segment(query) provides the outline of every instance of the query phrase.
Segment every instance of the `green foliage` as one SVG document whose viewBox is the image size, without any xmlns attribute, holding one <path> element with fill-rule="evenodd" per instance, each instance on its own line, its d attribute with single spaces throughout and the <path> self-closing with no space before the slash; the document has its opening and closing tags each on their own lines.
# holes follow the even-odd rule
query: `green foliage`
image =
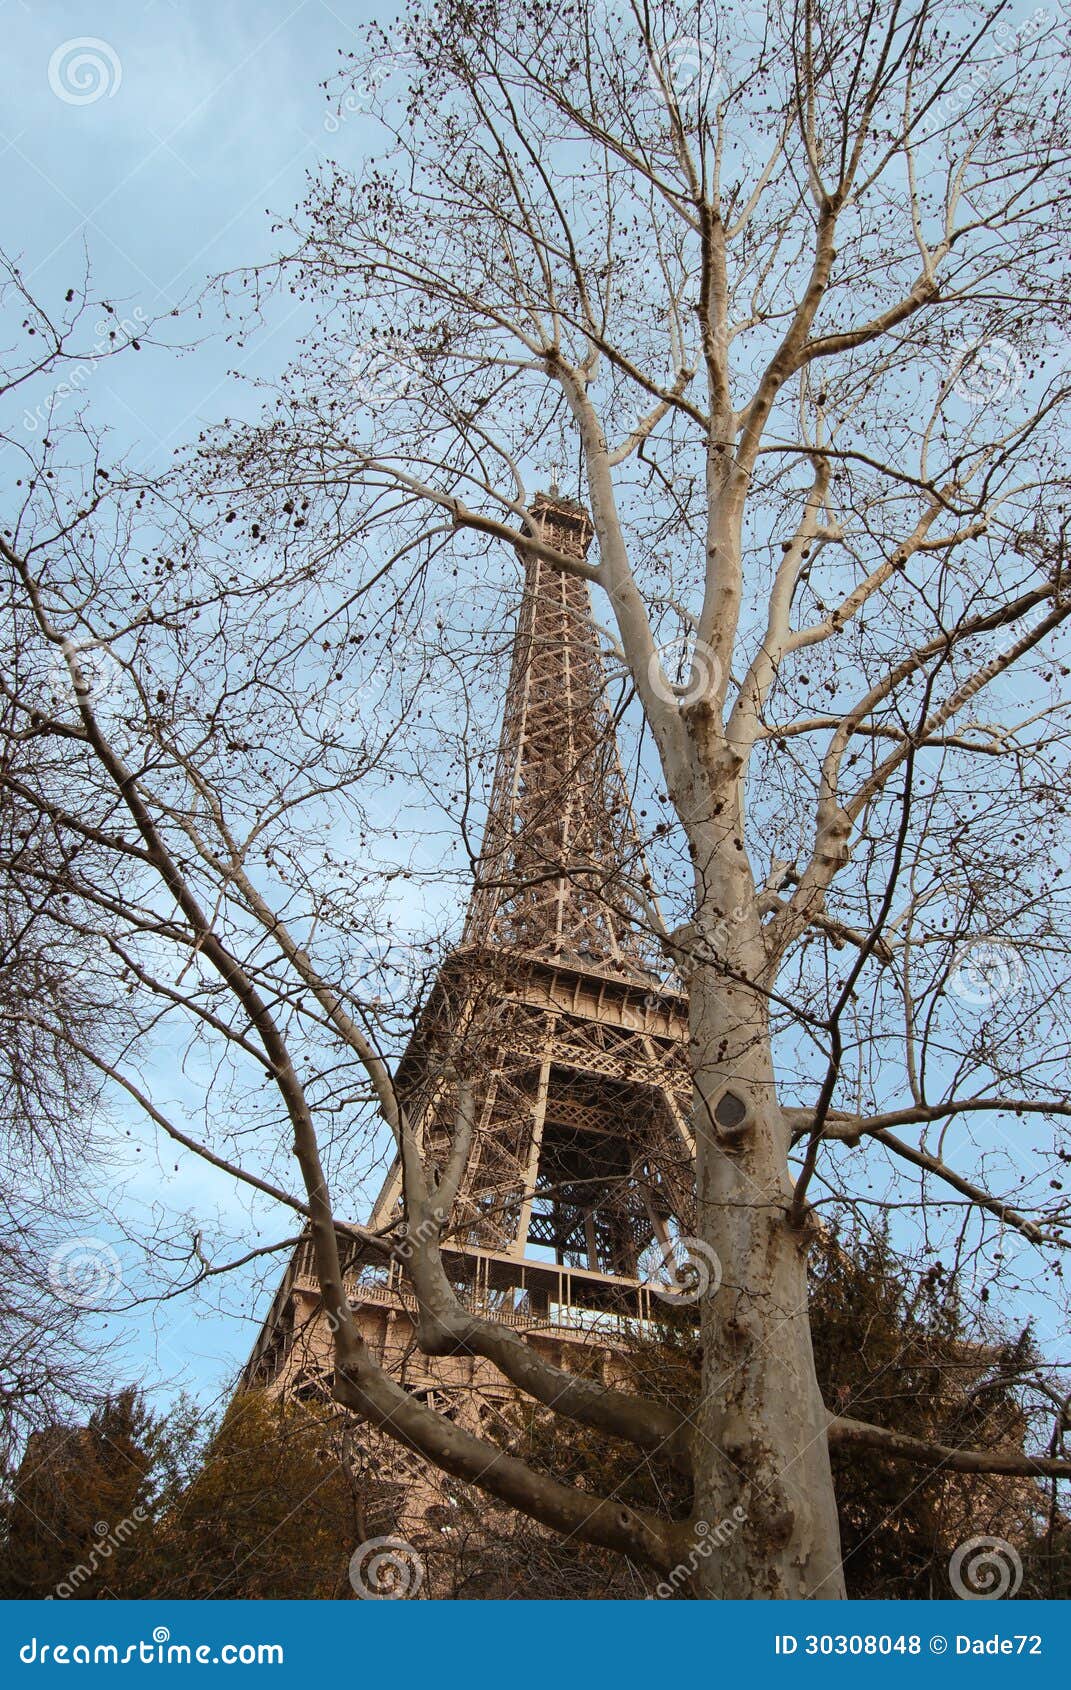
<svg viewBox="0 0 1071 1690">
<path fill-rule="evenodd" d="M 349 1557 L 360 1537 L 352 1489 L 341 1461 L 341 1419 L 337 1410 L 301 1401 L 283 1402 L 253 1391 L 235 1398 L 211 1439 L 193 1480 L 158 1516 L 146 1538 L 139 1563 L 121 1594 L 129 1596 L 265 1599 L 335 1598 L 351 1594 L 347 1574 Z"/>
<path fill-rule="evenodd" d="M 150 1414 L 136 1390 L 126 1390 L 106 1400 L 84 1426 L 55 1426 L 31 1435 L 18 1470 L 9 1483 L 8 1503 L 3 1515 L 4 1563 L 0 1578 L 0 1593 L 6 1598 L 51 1596 L 89 1598 L 120 1594 L 139 1553 L 139 1540 L 180 1479 L 176 1427 L 188 1418 L 188 1405 L 178 1404 L 171 1426 Z"/>
<path fill-rule="evenodd" d="M 947 1445 L 984 1449 L 1022 1449 L 1028 1428 L 1014 1380 L 1030 1363 L 1032 1350 L 1028 1332 L 1013 1337 L 967 1329 L 960 1304 L 939 1265 L 913 1279 L 883 1235 L 869 1234 L 832 1242 L 815 1263 L 812 1323 L 816 1365 L 825 1400 L 834 1412 Z M 849 1596 L 861 1598 L 934 1598 L 951 1596 L 947 1563 L 958 1544 L 987 1533 L 1022 1543 L 1032 1539 L 1044 1497 L 1030 1480 L 931 1472 L 864 1449 L 835 1449 L 833 1467 Z"/>
<path fill-rule="evenodd" d="M 358 1542 L 392 1527 L 371 1517 L 373 1484 L 356 1481 L 342 1450 L 347 1418 L 330 1404 L 246 1392 L 212 1426 L 183 1398 L 159 1419 L 130 1390 L 113 1399 L 83 1427 L 54 1429 L 31 1440 L 2 1517 L 7 1550 L 0 1595 L 347 1599 L 349 1556 Z M 827 1240 L 812 1269 L 812 1318 L 817 1369 L 827 1404 L 836 1412 L 946 1444 L 983 1448 L 1023 1448 L 1030 1431 L 1016 1380 L 1032 1365 L 1031 1338 L 969 1329 L 953 1290 L 939 1266 L 913 1277 L 880 1234 Z M 930 1472 L 850 1447 L 833 1453 L 848 1592 L 851 1597 L 947 1597 L 949 1558 L 959 1543 L 987 1534 L 1010 1540 L 1024 1561 L 1022 1596 L 1071 1595 L 1071 1531 L 1044 1488 L 1024 1479 Z M 658 1578 L 610 1553 L 556 1538 L 463 1485 L 449 1484 L 451 1506 L 420 1540 L 429 1594 L 449 1598 L 636 1598 L 652 1591 Z M 687 1480 L 659 1458 L 640 1458 L 633 1447 L 519 1402 L 501 1436 L 512 1449 L 569 1484 L 686 1519 L 692 1504 Z M 690 1311 L 668 1312 L 664 1322 L 637 1335 L 628 1352 L 614 1351 L 619 1385 L 687 1408 L 699 1393 L 699 1350 Z M 573 1365 L 601 1375 L 607 1355 L 600 1341 Z"/>
<path fill-rule="evenodd" d="M 1 1524 L 6 1550 L 0 1588 L 2 1597 L 117 1598 L 175 1597 L 292 1598 L 348 1596 L 347 1559 L 361 1535 L 356 1528 L 352 1490 L 340 1461 L 340 1417 L 337 1411 L 303 1403 L 283 1403 L 254 1392 L 235 1399 L 217 1426 L 181 1397 L 164 1417 L 153 1416 L 132 1389 L 111 1400 L 82 1427 L 54 1427 L 32 1438 L 9 1490 Z"/>
<path fill-rule="evenodd" d="M 812 1271 L 812 1327 L 818 1376 L 826 1403 L 838 1413 L 957 1447 L 1022 1449 L 1029 1429 L 1015 1381 L 1034 1359 L 1030 1337 L 969 1330 L 954 1290 L 939 1265 L 913 1277 L 882 1234 L 860 1233 L 846 1239 L 826 1238 Z M 1049 1494 L 1032 1480 L 931 1472 L 862 1449 L 836 1449 L 833 1459 L 848 1595 L 853 1598 L 934 1598 L 951 1596 L 947 1565 L 957 1545 L 984 1534 L 1012 1540 L 1024 1562 L 1022 1596 L 1071 1594 L 1071 1536 L 1060 1514 L 1049 1544 L 1046 1522 Z M 516 1417 L 522 1453 L 575 1485 L 687 1519 L 691 1502 L 687 1484 L 666 1463 L 639 1457 L 632 1447 L 553 1420 L 540 1410 L 527 1410 Z M 557 1547 L 523 1521 L 511 1528 L 498 1559 L 499 1581 L 540 1595 L 633 1596 L 635 1579 L 656 1582 L 639 1569 L 626 1569 L 617 1558 L 584 1546 Z M 626 1388 L 687 1408 L 700 1391 L 700 1353 L 690 1312 L 682 1311 L 640 1336 L 624 1359 Z"/>
</svg>

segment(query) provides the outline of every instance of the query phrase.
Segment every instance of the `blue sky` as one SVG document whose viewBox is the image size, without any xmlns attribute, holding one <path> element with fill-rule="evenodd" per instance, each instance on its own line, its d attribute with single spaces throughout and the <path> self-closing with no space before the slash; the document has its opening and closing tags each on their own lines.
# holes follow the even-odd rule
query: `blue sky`
<svg viewBox="0 0 1071 1690">
<path fill-rule="evenodd" d="M 270 223 L 302 199 L 307 173 L 330 154 L 353 166 L 376 139 L 359 109 L 334 124 L 322 83 L 338 65 L 338 54 L 359 49 L 374 11 L 366 4 L 331 7 L 318 0 L 172 4 L 170 0 L 98 0 L 93 4 L 35 4 L 0 0 L 0 23 L 5 45 L 5 97 L 0 119 L 0 246 L 20 265 L 30 289 L 50 306 L 80 280 L 88 257 L 96 298 L 109 298 L 120 315 L 154 318 L 193 299 L 213 273 L 264 259 L 274 250 Z M 90 415 L 141 468 L 161 464 L 202 426 L 253 402 L 228 372 L 274 375 L 287 363 L 298 327 L 283 312 L 239 350 L 211 312 L 201 324 L 181 323 L 180 338 L 199 342 L 180 358 L 158 348 L 93 365 L 86 394 Z M 121 1332 L 127 1371 L 167 1396 L 183 1385 L 207 1403 L 226 1387 L 243 1361 L 279 1270 L 272 1264 L 261 1277 L 259 1295 L 249 1275 L 226 1283 L 227 1316 L 186 1298 L 111 1318 L 108 1333 Z M 133 1233 L 158 1213 L 189 1209 L 229 1230 L 285 1236 L 277 1210 L 260 1209 L 196 1158 L 163 1149 L 148 1130 L 133 1120 L 112 1174 L 123 1191 L 121 1213 Z M 118 1233 L 99 1228 L 113 1238 L 125 1267 L 135 1258 Z"/>
<path fill-rule="evenodd" d="M 0 0 L 7 77 L 0 121 L 0 245 L 20 263 L 30 288 L 51 305 L 80 280 L 88 258 L 97 296 L 110 298 L 120 315 L 154 318 L 192 301 L 214 273 L 268 258 L 276 248 L 271 223 L 302 199 L 307 173 L 329 157 L 355 168 L 379 140 L 370 120 L 358 109 L 335 121 L 321 83 L 335 71 L 339 53 L 360 50 L 370 20 L 388 26 L 394 7 L 282 0 L 206 5 L 203 0 L 96 0 L 90 5 Z M 202 324 L 185 319 L 176 333 L 199 343 L 181 357 L 149 347 L 140 356 L 100 361 L 90 375 L 90 414 L 144 469 L 163 462 L 202 427 L 254 402 L 230 371 L 273 376 L 288 362 L 301 322 L 301 312 L 281 310 L 239 350 L 211 309 Z M 226 1388 L 255 1333 L 252 1280 L 237 1278 L 226 1287 L 227 1316 L 185 1300 L 120 1319 L 133 1369 L 168 1393 L 183 1384 L 205 1399 Z M 279 1237 L 278 1211 L 268 1214 L 194 1158 L 162 1151 L 147 1130 L 135 1124 L 120 1164 L 132 1232 L 160 1204 L 173 1214 L 189 1207 L 226 1230 Z"/>
<path fill-rule="evenodd" d="M 338 65 L 338 53 L 359 50 L 374 9 L 367 3 L 328 6 L 322 0 L 201 3 L 196 0 L 97 0 L 91 5 L 0 0 L 0 20 L 5 46 L 5 97 L 0 122 L 0 245 L 21 263 L 28 282 L 47 301 L 56 302 L 81 276 L 86 251 L 98 291 L 131 315 L 137 306 L 150 319 L 191 299 L 212 273 L 265 258 L 273 251 L 270 212 L 284 215 L 302 196 L 307 172 L 330 154 L 355 165 L 374 139 L 360 110 L 328 128 L 330 108 L 321 84 Z M 148 457 L 168 453 L 204 422 L 224 415 L 237 390 L 227 371 L 272 372 L 285 362 L 293 337 L 284 314 L 241 352 L 217 333 L 180 361 L 162 353 L 104 363 L 93 372 L 92 415 Z"/>
</svg>

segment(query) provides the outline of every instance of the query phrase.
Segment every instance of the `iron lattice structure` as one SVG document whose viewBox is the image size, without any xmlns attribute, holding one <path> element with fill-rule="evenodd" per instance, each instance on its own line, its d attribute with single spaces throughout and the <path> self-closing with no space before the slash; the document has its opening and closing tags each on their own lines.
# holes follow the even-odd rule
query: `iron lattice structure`
<svg viewBox="0 0 1071 1690">
<path fill-rule="evenodd" d="M 642 976 L 650 985 L 650 956 L 629 908 L 650 886 L 619 760 L 600 651 L 586 582 L 529 552 L 507 691 L 500 745 L 476 887 L 465 926 L 464 944 L 568 960 L 576 966 Z M 540 538 L 562 553 L 583 557 L 591 541 L 591 523 L 581 507 L 536 497 L 532 517 Z"/>
<path fill-rule="evenodd" d="M 395 1089 L 418 1133 L 427 1162 L 442 1169 L 464 1104 L 474 1120 L 472 1148 L 444 1245 L 444 1256 L 462 1302 L 518 1327 L 565 1366 L 576 1343 L 600 1342 L 651 1307 L 643 1257 L 671 1250 L 674 1233 L 690 1234 L 695 1166 L 687 1123 L 686 1002 L 678 986 L 659 972 L 637 916 L 651 888 L 620 762 L 586 581 L 523 546 L 524 584 L 483 846 L 461 944 L 445 959 L 395 1074 Z M 414 1350 L 411 1298 L 399 1266 L 386 1270 L 354 1252 L 350 1268 L 351 1300 L 372 1350 L 409 1386 L 482 1431 L 487 1413 L 499 1416 L 513 1389 L 487 1361 L 459 1356 L 428 1361 Z M 246 1370 L 244 1382 L 303 1388 L 329 1383 L 331 1359 L 306 1243 L 295 1254 Z M 392 1492 L 410 1499 L 402 1524 L 433 1516 L 440 1486 L 415 1460 L 370 1434 L 364 1448 Z M 593 533 L 586 512 L 553 494 L 533 501 L 529 532 L 562 554 L 584 558 Z M 378 1229 L 403 1216 L 402 1174 L 396 1163 L 386 1180 L 369 1222 Z"/>
</svg>

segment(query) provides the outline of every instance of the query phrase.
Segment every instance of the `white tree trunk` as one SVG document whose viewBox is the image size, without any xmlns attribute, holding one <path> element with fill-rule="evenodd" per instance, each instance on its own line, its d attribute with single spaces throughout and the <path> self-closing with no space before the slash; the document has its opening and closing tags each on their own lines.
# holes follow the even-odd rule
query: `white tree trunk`
<svg viewBox="0 0 1071 1690">
<path fill-rule="evenodd" d="M 695 1443 L 696 1516 L 701 1525 L 692 1588 L 700 1597 L 724 1599 L 810 1599 L 844 1597 L 837 1512 L 829 1459 L 825 1410 L 815 1374 L 808 1309 L 807 1248 L 812 1228 L 795 1228 L 788 1221 L 792 1190 L 787 1168 L 788 1132 L 776 1095 L 764 998 L 715 965 L 703 964 L 689 978 L 691 1029 L 696 1048 L 697 1236 L 719 1258 L 721 1286 L 701 1302 L 704 1367 Z M 747 1113 L 738 1127 L 736 1099 Z"/>
</svg>

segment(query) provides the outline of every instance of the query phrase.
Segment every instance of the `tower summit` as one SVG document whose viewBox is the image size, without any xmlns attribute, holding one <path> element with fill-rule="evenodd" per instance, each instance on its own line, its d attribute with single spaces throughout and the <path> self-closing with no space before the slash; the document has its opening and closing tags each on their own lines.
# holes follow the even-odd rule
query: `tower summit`
<svg viewBox="0 0 1071 1690">
<path fill-rule="evenodd" d="M 652 983 L 628 888 L 649 884 L 619 761 L 601 656 L 586 581 L 521 547 L 525 572 L 497 763 L 481 857 L 462 942 L 471 946 L 492 946 L 624 974 L 641 974 Z M 581 506 L 541 494 L 532 501 L 531 528 L 536 537 L 564 555 L 584 559 L 593 537 L 591 521 Z"/>
</svg>

